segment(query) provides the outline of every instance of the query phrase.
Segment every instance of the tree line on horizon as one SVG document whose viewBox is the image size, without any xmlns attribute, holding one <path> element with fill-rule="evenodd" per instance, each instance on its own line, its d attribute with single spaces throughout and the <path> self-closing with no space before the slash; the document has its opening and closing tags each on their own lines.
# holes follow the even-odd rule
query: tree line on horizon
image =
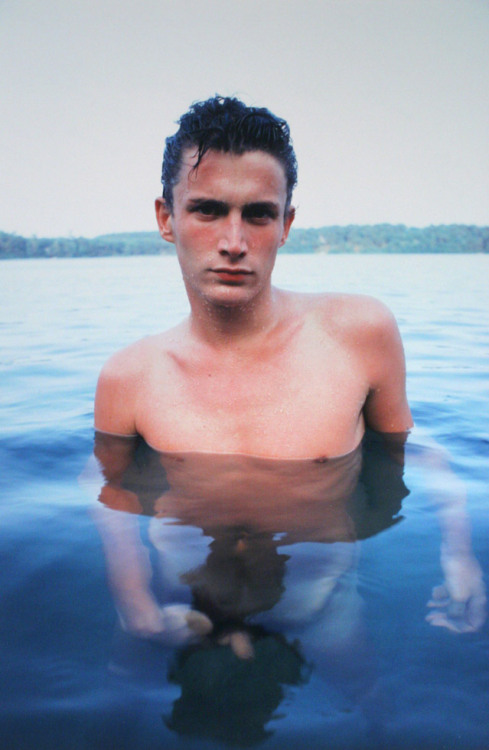
<svg viewBox="0 0 489 750">
<path fill-rule="evenodd" d="M 408 227 L 404 225 L 379 224 L 375 225 L 351 225 L 304 229 L 293 227 L 286 243 L 280 253 L 483 253 L 489 252 L 489 228 L 470 225 L 442 225 L 423 228 Z M 162 240 L 157 232 L 120 233 L 104 235 L 91 239 L 80 237 L 56 238 L 27 238 L 14 234 L 0 232 L 0 259 L 28 258 L 93 257 L 143 255 L 173 254 L 175 250 L 173 245 Z"/>
</svg>

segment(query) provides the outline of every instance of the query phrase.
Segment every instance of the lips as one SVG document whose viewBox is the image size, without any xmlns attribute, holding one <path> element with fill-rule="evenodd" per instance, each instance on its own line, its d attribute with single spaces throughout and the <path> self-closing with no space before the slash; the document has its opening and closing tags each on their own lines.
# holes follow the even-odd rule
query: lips
<svg viewBox="0 0 489 750">
<path fill-rule="evenodd" d="M 222 268 L 212 269 L 212 272 L 224 281 L 236 282 L 241 281 L 247 276 L 251 275 L 253 272 L 247 269 L 237 268 L 226 268 Z"/>
</svg>

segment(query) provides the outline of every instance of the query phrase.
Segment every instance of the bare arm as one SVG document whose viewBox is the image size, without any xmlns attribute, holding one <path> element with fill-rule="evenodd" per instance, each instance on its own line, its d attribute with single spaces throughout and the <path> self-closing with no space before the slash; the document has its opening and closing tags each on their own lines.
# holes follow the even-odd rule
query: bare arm
<svg viewBox="0 0 489 750">
<path fill-rule="evenodd" d="M 81 483 L 86 484 L 87 474 L 93 475 L 98 474 L 97 502 L 93 505 L 92 514 L 103 543 L 109 583 L 122 627 L 133 635 L 179 642 L 204 635 L 213 627 L 207 617 L 190 609 L 187 605 L 175 604 L 160 606 L 151 589 L 152 572 L 148 552 L 140 537 L 138 517 L 142 510 L 137 494 L 123 487 L 123 476 L 133 460 L 137 444 L 137 394 L 141 382 L 140 361 L 136 346 L 116 355 L 104 366 L 98 382 L 95 403 L 95 425 L 96 431 L 94 453 Z"/>
<path fill-rule="evenodd" d="M 136 402 L 138 378 L 138 344 L 113 355 L 105 365 L 99 377 L 95 398 L 94 416 L 95 436 L 93 456 L 84 474 L 98 474 L 99 485 L 96 502 L 92 508 L 92 514 L 103 543 L 109 583 L 119 617 L 124 628 L 133 633 L 145 637 L 152 636 L 164 630 L 163 619 L 158 605 L 151 591 L 151 570 L 147 551 L 141 541 L 137 514 L 142 510 L 137 494 L 124 488 L 122 483 L 124 474 L 132 462 L 137 445 L 136 426 Z"/>
<path fill-rule="evenodd" d="M 426 488 L 435 502 L 442 535 L 442 540 L 440 561 L 444 576 L 444 583 L 434 588 L 429 606 L 433 609 L 427 620 L 432 624 L 445 627 L 456 632 L 467 632 L 479 629 L 485 620 L 485 590 L 480 567 L 472 552 L 470 528 L 466 508 L 466 492 L 463 483 L 451 469 L 448 453 L 431 438 L 424 435 L 416 450 L 409 449 L 408 458 L 425 469 Z M 364 352 L 367 364 L 370 387 L 364 408 L 367 425 L 376 431 L 388 433 L 404 432 L 414 426 L 406 396 L 405 381 L 405 362 L 402 344 L 396 322 L 388 310 L 373 301 L 369 306 L 365 324 L 367 348 Z M 417 428 L 417 436 L 422 432 Z"/>
<path fill-rule="evenodd" d="M 364 414 L 367 426 L 379 432 L 392 433 L 404 433 L 414 425 L 406 394 L 406 373 L 404 352 L 398 328 L 395 319 L 388 309 L 375 300 L 369 300 L 364 309 L 360 333 L 362 340 L 360 344 L 360 353 L 366 367 L 369 389 L 364 408 Z"/>
<path fill-rule="evenodd" d="M 444 627 L 454 632 L 472 632 L 480 629 L 486 618 L 486 598 L 485 587 L 480 566 L 472 551 L 471 533 L 469 519 L 466 507 L 466 489 L 464 483 L 451 468 L 449 453 L 430 437 L 417 428 L 408 444 L 407 460 L 424 469 L 424 485 L 435 505 L 442 536 L 440 561 L 444 579 L 443 583 L 433 588 L 431 600 L 427 604 L 432 609 L 427 619 L 432 625 Z"/>
<path fill-rule="evenodd" d="M 138 350 L 138 344 L 114 355 L 104 366 L 98 380 L 95 398 L 94 413 L 94 421 L 95 429 L 109 434 L 127 436 L 136 434 L 136 417 L 138 385 L 140 381 L 139 363 L 141 354 Z"/>
<path fill-rule="evenodd" d="M 147 550 L 142 543 L 139 532 L 138 515 L 142 510 L 137 494 L 125 488 L 122 483 L 124 474 L 133 460 L 137 442 L 136 438 L 115 436 L 96 432 L 93 455 L 80 479 L 80 483 L 88 489 L 92 490 L 96 500 L 91 509 L 91 514 L 102 540 L 106 561 L 108 580 L 122 626 L 131 633 L 145 637 L 153 637 L 164 630 L 162 613 L 151 591 L 151 569 Z"/>
</svg>

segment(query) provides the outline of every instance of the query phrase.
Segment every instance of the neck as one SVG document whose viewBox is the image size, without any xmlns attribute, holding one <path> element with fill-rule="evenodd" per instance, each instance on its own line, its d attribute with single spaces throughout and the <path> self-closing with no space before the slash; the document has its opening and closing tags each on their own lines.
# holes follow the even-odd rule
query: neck
<svg viewBox="0 0 489 750">
<path fill-rule="evenodd" d="M 255 298 L 252 303 L 245 305 L 211 305 L 206 302 L 202 304 L 191 300 L 190 329 L 193 335 L 200 340 L 218 346 L 222 344 L 229 346 L 232 342 L 242 344 L 249 340 L 254 340 L 259 336 L 266 334 L 274 327 L 278 320 L 281 295 L 279 290 L 270 288 L 264 296 L 259 300 Z"/>
</svg>

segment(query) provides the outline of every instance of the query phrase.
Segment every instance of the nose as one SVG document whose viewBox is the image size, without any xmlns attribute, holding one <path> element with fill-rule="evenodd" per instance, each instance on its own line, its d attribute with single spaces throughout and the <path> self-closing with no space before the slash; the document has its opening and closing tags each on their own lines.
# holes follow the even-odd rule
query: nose
<svg viewBox="0 0 489 750">
<path fill-rule="evenodd" d="M 225 222 L 222 223 L 222 234 L 219 240 L 218 246 L 218 250 L 221 256 L 226 257 L 232 260 L 238 260 L 243 258 L 247 252 L 247 246 L 245 234 L 245 230 L 241 216 L 234 216 L 230 215 Z"/>
</svg>

